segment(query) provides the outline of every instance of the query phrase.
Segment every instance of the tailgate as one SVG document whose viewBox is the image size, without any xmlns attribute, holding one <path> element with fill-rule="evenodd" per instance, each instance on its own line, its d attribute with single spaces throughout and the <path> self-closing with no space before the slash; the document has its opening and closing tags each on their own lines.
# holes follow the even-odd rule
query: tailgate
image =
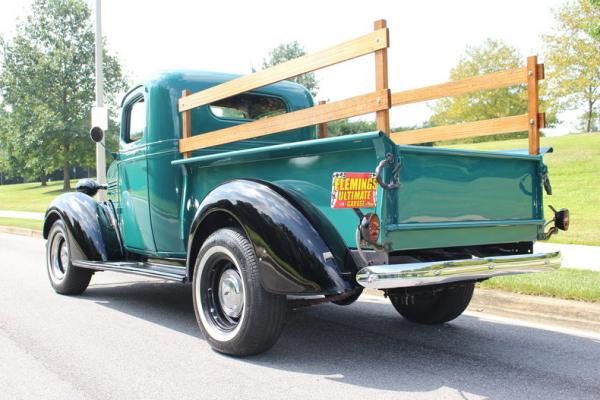
<svg viewBox="0 0 600 400">
<path fill-rule="evenodd" d="M 396 146 L 396 154 L 401 164 L 399 173 L 400 187 L 384 197 L 384 220 L 385 225 L 383 241 L 387 249 L 394 250 L 533 241 L 537 240 L 538 231 L 543 228 L 542 189 L 541 180 L 544 169 L 542 157 L 511 153 L 455 150 L 439 148 L 408 146 Z"/>
</svg>

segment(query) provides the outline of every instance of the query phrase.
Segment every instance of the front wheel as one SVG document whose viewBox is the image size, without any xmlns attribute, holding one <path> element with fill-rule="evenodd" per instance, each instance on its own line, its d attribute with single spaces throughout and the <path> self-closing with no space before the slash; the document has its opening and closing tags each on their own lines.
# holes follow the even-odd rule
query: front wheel
<svg viewBox="0 0 600 400">
<path fill-rule="evenodd" d="M 392 304 L 399 313 L 406 319 L 412 322 L 424 324 L 441 324 L 453 320 L 462 314 L 467 307 L 472 297 L 474 289 L 474 282 L 466 282 L 458 285 L 451 286 L 428 292 L 421 292 L 417 294 L 402 293 L 390 294 L 389 297 Z"/>
<path fill-rule="evenodd" d="M 67 233 L 63 221 L 59 219 L 55 221 L 50 230 L 46 246 L 46 256 L 47 270 L 50 282 L 53 288 L 57 293 L 69 295 L 80 294 L 88 287 L 93 271 L 86 269 L 75 267 L 72 263 L 71 255 L 72 253 Z"/>
<path fill-rule="evenodd" d="M 201 248 L 197 256 L 193 278 L 193 298 L 197 322 L 205 337 L 213 349 L 219 352 L 237 356 L 245 356 L 261 353 L 272 347 L 279 337 L 283 327 L 286 308 L 286 296 L 266 292 L 260 283 L 256 257 L 253 247 L 241 230 L 226 228 L 217 231 L 210 235 Z"/>
</svg>

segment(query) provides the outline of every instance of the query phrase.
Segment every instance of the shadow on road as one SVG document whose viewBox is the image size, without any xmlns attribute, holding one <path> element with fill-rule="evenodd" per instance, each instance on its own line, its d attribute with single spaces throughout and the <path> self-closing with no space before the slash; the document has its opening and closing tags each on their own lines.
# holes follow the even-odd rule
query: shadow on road
<svg viewBox="0 0 600 400">
<path fill-rule="evenodd" d="M 594 340 L 540 329 L 498 323 L 464 315 L 452 323 L 433 327 L 412 324 L 402 319 L 389 304 L 362 301 L 349 306 L 326 305 L 289 312 L 281 339 L 272 350 L 264 354 L 238 361 L 269 368 L 315 375 L 315 379 L 325 379 L 345 384 L 390 391 L 413 392 L 427 392 L 446 387 L 465 393 L 509 399 L 550 397 L 554 399 L 571 398 L 600 398 L 600 343 Z M 159 282 L 135 282 L 115 286 L 93 285 L 80 297 L 113 309 L 195 337 L 203 338 L 195 322 L 190 285 Z"/>
</svg>

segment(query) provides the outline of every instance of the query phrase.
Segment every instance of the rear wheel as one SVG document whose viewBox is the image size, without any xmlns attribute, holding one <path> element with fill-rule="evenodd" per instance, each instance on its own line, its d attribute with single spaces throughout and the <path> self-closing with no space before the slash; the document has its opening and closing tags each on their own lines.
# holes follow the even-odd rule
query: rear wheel
<svg viewBox="0 0 600 400">
<path fill-rule="evenodd" d="M 85 291 L 90 281 L 93 271 L 73 266 L 71 258 L 71 250 L 66 230 L 63 221 L 59 219 L 55 221 L 50 230 L 46 246 L 46 256 L 47 270 L 50 282 L 53 288 L 57 293 L 69 295 L 80 294 Z"/>
<path fill-rule="evenodd" d="M 240 230 L 225 228 L 214 232 L 204 243 L 197 256 L 193 279 L 193 294 L 195 311 L 198 324 L 208 342 L 216 351 L 237 356 L 244 356 L 256 354 L 266 351 L 274 345 L 280 335 L 283 326 L 286 308 L 286 296 L 266 292 L 260 283 L 256 257 L 252 245 Z"/>
<path fill-rule="evenodd" d="M 459 285 L 451 286 L 425 292 L 421 292 L 413 294 L 409 292 L 389 294 L 389 299 L 398 312 L 406 319 L 415 323 L 428 324 L 441 324 L 453 320 L 462 314 L 467 307 L 472 297 L 474 289 L 474 282 L 466 282 Z"/>
</svg>

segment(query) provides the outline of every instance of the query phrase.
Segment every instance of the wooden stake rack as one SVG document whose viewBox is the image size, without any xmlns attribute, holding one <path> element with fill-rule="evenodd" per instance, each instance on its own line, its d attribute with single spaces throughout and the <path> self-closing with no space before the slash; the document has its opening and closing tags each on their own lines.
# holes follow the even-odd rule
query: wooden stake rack
<svg viewBox="0 0 600 400">
<path fill-rule="evenodd" d="M 387 50 L 389 46 L 389 33 L 385 20 L 377 20 L 374 25 L 374 32 L 323 50 L 241 77 L 193 94 L 184 89 L 178 105 L 182 116 L 182 137 L 178 147 L 185 158 L 189 157 L 193 150 L 262 136 L 284 131 L 317 125 L 319 130 L 319 137 L 326 137 L 327 122 L 376 112 L 376 127 L 398 144 L 415 144 L 446 140 L 524 131 L 529 131 L 529 154 L 539 154 L 539 129 L 544 127 L 544 114 L 539 112 L 538 80 L 544 79 L 544 65 L 537 63 L 537 56 L 529 56 L 525 67 L 404 91 L 392 93 L 388 87 L 388 73 Z M 313 107 L 193 136 L 191 130 L 191 110 L 252 90 L 290 78 L 363 56 L 374 53 L 375 61 L 375 83 L 373 92 L 329 103 L 321 102 Z M 389 111 L 393 107 L 487 90 L 526 84 L 528 89 L 528 114 L 443 126 L 391 133 Z"/>
</svg>

